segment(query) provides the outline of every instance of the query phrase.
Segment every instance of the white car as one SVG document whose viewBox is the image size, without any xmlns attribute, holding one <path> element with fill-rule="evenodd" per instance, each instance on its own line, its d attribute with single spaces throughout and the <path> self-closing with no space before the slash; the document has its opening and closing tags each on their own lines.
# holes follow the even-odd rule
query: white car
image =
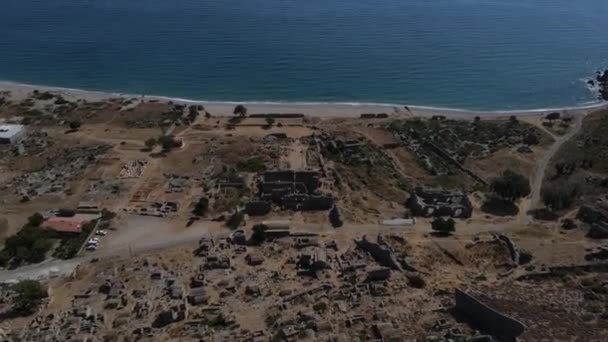
<svg viewBox="0 0 608 342">
<path fill-rule="evenodd" d="M 87 246 L 91 245 L 98 246 L 99 242 L 100 241 L 96 239 L 92 239 L 87 242 Z"/>
<path fill-rule="evenodd" d="M 94 233 L 99 236 L 103 236 L 107 235 L 107 232 L 104 230 L 98 230 Z"/>
<path fill-rule="evenodd" d="M 85 249 L 88 251 L 93 251 L 97 250 L 98 246 L 97 248 L 97 245 L 87 245 Z"/>
</svg>

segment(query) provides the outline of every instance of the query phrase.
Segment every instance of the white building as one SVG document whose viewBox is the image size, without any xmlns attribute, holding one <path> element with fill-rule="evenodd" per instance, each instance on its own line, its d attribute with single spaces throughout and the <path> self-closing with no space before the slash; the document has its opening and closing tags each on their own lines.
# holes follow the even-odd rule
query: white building
<svg viewBox="0 0 608 342">
<path fill-rule="evenodd" d="M 25 135 L 25 126 L 16 124 L 0 124 L 0 144 L 8 144 L 15 143 Z"/>
</svg>

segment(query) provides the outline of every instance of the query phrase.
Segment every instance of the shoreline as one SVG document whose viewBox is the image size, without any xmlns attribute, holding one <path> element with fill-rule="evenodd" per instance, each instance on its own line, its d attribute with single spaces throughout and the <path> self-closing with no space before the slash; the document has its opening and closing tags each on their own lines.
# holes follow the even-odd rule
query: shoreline
<svg viewBox="0 0 608 342">
<path fill-rule="evenodd" d="M 358 117 L 363 113 L 385 113 L 392 115 L 427 117 L 437 115 L 452 117 L 470 118 L 471 116 L 492 117 L 518 116 L 523 117 L 533 117 L 542 116 L 552 112 L 560 112 L 574 115 L 608 107 L 608 102 L 600 101 L 583 105 L 567 107 L 512 110 L 490 110 L 486 111 L 400 104 L 382 103 L 334 102 L 297 102 L 247 101 L 217 101 L 195 100 L 157 95 L 149 95 L 95 91 L 58 87 L 25 84 L 8 81 L 0 81 L 0 91 L 11 91 L 11 99 L 18 101 L 27 97 L 33 90 L 54 92 L 60 94 L 69 100 L 74 101 L 81 99 L 88 101 L 99 101 L 114 98 L 134 98 L 147 101 L 173 102 L 179 104 L 188 104 L 203 105 L 208 112 L 215 114 L 232 114 L 235 105 L 242 104 L 246 106 L 250 114 L 257 113 L 302 113 L 309 116 L 330 117 Z"/>
</svg>

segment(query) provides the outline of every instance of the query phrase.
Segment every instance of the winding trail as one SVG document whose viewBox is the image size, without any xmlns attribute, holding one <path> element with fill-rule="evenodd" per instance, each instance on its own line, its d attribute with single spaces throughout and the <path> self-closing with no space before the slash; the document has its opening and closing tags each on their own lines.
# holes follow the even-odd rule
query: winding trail
<svg viewBox="0 0 608 342">
<path fill-rule="evenodd" d="M 542 158 L 537 165 L 531 186 L 531 193 L 530 200 L 523 205 L 520 211 L 528 215 L 522 215 L 521 218 L 525 223 L 529 223 L 532 219 L 530 215 L 528 214 L 530 210 L 537 209 L 539 206 L 542 185 L 546 174 L 546 170 L 550 162 L 564 144 L 580 132 L 582 126 L 582 122 L 586 114 L 582 114 L 574 116 L 574 123 L 570 130 L 565 134 L 561 136 L 558 136 L 551 134 L 555 141 L 551 146 L 544 154 Z"/>
</svg>

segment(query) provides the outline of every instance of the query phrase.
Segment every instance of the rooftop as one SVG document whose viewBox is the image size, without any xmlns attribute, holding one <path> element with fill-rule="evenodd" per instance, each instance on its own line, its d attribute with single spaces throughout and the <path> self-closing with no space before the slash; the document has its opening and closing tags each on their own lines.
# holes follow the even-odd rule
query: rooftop
<svg viewBox="0 0 608 342">
<path fill-rule="evenodd" d="M 0 139 L 10 139 L 24 130 L 25 126 L 16 124 L 0 124 Z"/>
<path fill-rule="evenodd" d="M 70 233 L 80 233 L 84 225 L 87 221 L 82 219 L 76 218 L 72 218 L 54 217 L 49 219 L 42 224 L 42 227 L 47 229 L 52 230 L 59 232 Z"/>
</svg>

